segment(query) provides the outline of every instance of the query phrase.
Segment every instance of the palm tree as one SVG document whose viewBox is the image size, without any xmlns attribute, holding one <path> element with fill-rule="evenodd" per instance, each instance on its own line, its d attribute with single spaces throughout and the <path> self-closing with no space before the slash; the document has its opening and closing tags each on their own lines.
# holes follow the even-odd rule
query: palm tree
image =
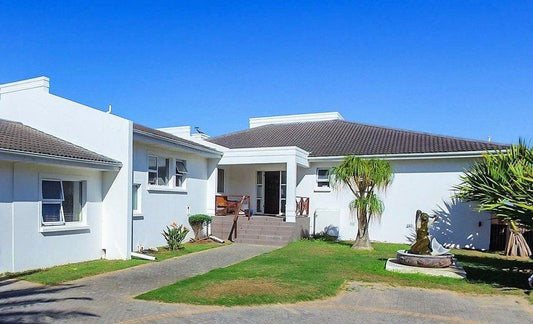
<svg viewBox="0 0 533 324">
<path fill-rule="evenodd" d="M 376 159 L 366 159 L 355 156 L 347 156 L 339 166 L 331 168 L 331 180 L 334 188 L 338 189 L 347 186 L 356 198 L 349 205 L 351 211 L 356 213 L 358 222 L 358 228 L 356 238 L 352 248 L 357 249 L 372 249 L 369 237 L 368 230 L 369 223 L 372 218 L 380 218 L 384 210 L 384 204 L 378 197 L 374 190 L 385 190 L 392 183 L 393 177 L 393 171 L 389 162 L 384 160 Z"/>
</svg>

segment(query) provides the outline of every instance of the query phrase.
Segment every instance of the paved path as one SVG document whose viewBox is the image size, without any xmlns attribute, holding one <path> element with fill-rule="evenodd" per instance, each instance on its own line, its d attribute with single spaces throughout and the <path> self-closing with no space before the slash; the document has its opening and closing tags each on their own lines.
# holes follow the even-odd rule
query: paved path
<svg viewBox="0 0 533 324">
<path fill-rule="evenodd" d="M 0 281 L 0 322 L 57 322 L 63 320 L 67 321 L 100 322 L 112 323 L 132 318 L 176 310 L 173 306 L 157 303 L 149 303 L 131 299 L 136 295 L 218 268 L 230 265 L 274 249 L 274 247 L 238 244 L 233 244 L 160 262 L 147 264 L 115 272 L 78 280 L 64 285 L 47 287 L 22 281 Z"/>
<path fill-rule="evenodd" d="M 250 307 L 234 307 L 198 306 L 179 304 L 168 304 L 135 300 L 130 298 L 141 293 L 214 268 L 228 265 L 273 249 L 268 247 L 233 244 L 233 245 L 189 255 L 178 258 L 77 281 L 70 284 L 54 287 L 44 287 L 22 282 L 0 281 L 0 322 L 51 322 L 148 323 L 196 323 L 201 322 L 224 323 L 292 323 L 296 322 L 319 323 L 352 323 L 356 322 L 389 323 L 533 323 L 533 307 L 522 298 L 506 296 L 471 296 L 442 291 L 374 285 L 352 284 L 348 290 L 335 298 L 319 301 L 285 305 L 274 305 Z"/>
</svg>

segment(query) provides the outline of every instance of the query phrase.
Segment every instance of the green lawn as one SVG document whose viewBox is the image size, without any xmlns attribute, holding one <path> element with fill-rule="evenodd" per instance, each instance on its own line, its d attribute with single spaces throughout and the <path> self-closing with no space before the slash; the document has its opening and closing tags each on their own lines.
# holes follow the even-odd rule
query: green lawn
<svg viewBox="0 0 533 324">
<path fill-rule="evenodd" d="M 407 248 L 407 245 L 395 244 L 373 243 L 375 251 L 355 251 L 350 248 L 350 244 L 319 241 L 303 241 L 291 243 L 287 246 L 228 267 L 214 270 L 138 296 L 139 299 L 167 302 L 218 305 L 242 305 L 280 303 L 288 303 L 318 299 L 336 295 L 344 286 L 346 282 L 352 281 L 385 283 L 395 285 L 445 289 L 461 292 L 485 294 L 523 294 L 526 288 L 528 275 L 519 271 L 533 268 L 533 263 L 529 260 L 508 260 L 497 255 L 472 251 L 454 251 L 468 273 L 468 280 L 464 280 L 409 274 L 394 273 L 383 270 L 387 258 L 394 257 L 397 250 Z"/>
<path fill-rule="evenodd" d="M 18 273 L 7 274 L 8 277 L 15 278 L 48 285 L 58 284 L 82 278 L 104 273 L 128 268 L 151 262 L 151 261 L 135 259 L 129 260 L 95 260 L 64 265 L 38 270 L 34 270 Z M 183 255 L 201 251 L 220 246 L 220 244 L 214 243 L 204 243 L 200 244 L 192 243 L 186 243 L 183 248 L 177 251 L 170 251 L 165 248 L 161 248 L 157 253 L 150 254 L 157 258 L 157 261 L 160 261 Z"/>
</svg>

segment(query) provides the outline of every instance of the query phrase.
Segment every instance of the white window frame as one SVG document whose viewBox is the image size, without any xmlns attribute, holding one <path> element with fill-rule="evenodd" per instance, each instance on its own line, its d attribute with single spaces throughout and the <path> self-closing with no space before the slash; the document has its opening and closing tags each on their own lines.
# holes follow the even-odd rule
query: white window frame
<svg viewBox="0 0 533 324">
<path fill-rule="evenodd" d="M 217 193 L 221 194 L 225 192 L 225 169 L 219 168 L 217 170 Z M 222 190 L 218 190 L 220 189 L 220 171 L 222 171 Z"/>
<path fill-rule="evenodd" d="M 42 226 L 50 226 L 65 225 L 63 209 L 64 193 L 62 180 L 56 179 L 44 178 L 40 180 L 40 189 L 39 187 L 41 201 L 40 212 L 39 211 L 40 221 Z M 43 196 L 43 189 L 42 191 L 44 181 L 55 182 L 59 182 L 60 186 L 60 199 L 45 199 Z M 43 210 L 42 205 L 57 205 L 58 203 L 60 207 L 59 221 L 53 222 L 45 222 L 43 218 Z"/>
<path fill-rule="evenodd" d="M 149 186 L 160 187 L 172 187 L 176 184 L 172 185 L 173 176 L 172 178 L 172 176 L 171 167 L 173 159 L 171 158 L 153 154 L 148 154 L 147 166 L 148 180 L 148 184 Z M 159 167 L 162 166 L 161 161 L 165 164 L 168 159 L 169 165 L 169 166 L 167 170 L 167 175 L 168 183 L 166 184 L 160 184 L 158 183 L 159 175 Z M 150 169 L 150 158 L 155 158 L 156 160 L 156 169 Z M 155 185 L 154 183 L 150 183 L 150 173 L 154 173 L 156 175 L 155 180 L 156 178 Z"/>
<path fill-rule="evenodd" d="M 174 176 L 174 180 L 173 182 L 175 187 L 183 189 L 186 188 L 186 183 L 188 171 L 187 166 L 187 161 L 182 159 L 175 159 L 173 164 L 175 168 L 174 172 L 175 172 Z M 185 170 L 184 172 L 178 172 L 178 168 L 177 166 L 178 162 L 179 162 L 183 163 Z M 182 180 L 181 185 L 178 186 L 177 182 L 181 176 Z"/>
<path fill-rule="evenodd" d="M 330 181 L 330 174 L 331 170 L 330 168 L 320 167 L 316 169 L 316 189 L 321 190 L 330 190 L 331 186 Z M 320 180 L 319 172 L 321 171 L 327 171 L 327 180 L 321 179 Z M 321 183 L 327 183 L 327 186 L 320 186 Z"/>
<path fill-rule="evenodd" d="M 138 215 L 142 214 L 141 193 L 141 188 L 142 188 L 140 183 L 134 183 L 132 186 L 132 211 L 134 215 Z M 135 210 L 133 207 L 133 193 L 135 190 L 137 197 L 137 205 Z"/>
<path fill-rule="evenodd" d="M 256 171 L 255 175 L 256 181 L 256 193 L 255 191 L 256 199 L 256 211 L 259 215 L 264 213 L 264 184 L 265 180 L 264 177 L 265 171 Z M 258 183 L 258 175 L 260 175 L 261 183 Z M 261 197 L 257 196 L 258 191 L 261 195 Z"/>
<path fill-rule="evenodd" d="M 72 228 L 77 228 L 82 229 L 87 227 L 87 205 L 87 180 L 76 177 L 69 176 L 46 174 L 48 175 L 39 175 L 39 195 L 40 199 L 39 204 L 39 224 L 43 232 L 47 228 L 53 231 L 60 230 L 63 228 L 67 229 Z M 63 182 L 76 182 L 81 183 L 81 188 L 80 203 L 81 207 L 80 212 L 80 219 L 77 221 L 71 221 L 69 222 L 65 221 L 63 206 L 64 198 L 64 193 Z M 61 199 L 44 199 L 43 196 L 42 186 L 43 181 L 50 181 L 59 182 L 61 187 Z M 44 222 L 42 216 L 43 208 L 43 204 L 60 204 L 60 221 L 56 222 Z M 51 229 L 55 227 L 57 229 Z"/>
</svg>

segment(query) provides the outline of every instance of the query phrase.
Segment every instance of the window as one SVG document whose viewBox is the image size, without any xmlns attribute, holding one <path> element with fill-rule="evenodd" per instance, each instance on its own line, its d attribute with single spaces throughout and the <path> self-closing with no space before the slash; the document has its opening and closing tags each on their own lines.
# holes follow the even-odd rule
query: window
<svg viewBox="0 0 533 324">
<path fill-rule="evenodd" d="M 264 172 L 262 171 L 257 171 L 256 176 L 256 209 L 259 214 L 263 211 L 262 205 L 263 207 L 263 182 Z"/>
<path fill-rule="evenodd" d="M 42 201 L 41 210 L 42 225 L 61 225 L 70 222 L 80 222 L 82 219 L 82 211 L 85 203 L 84 198 L 84 186 L 82 181 L 41 180 L 41 197 Z"/>
<path fill-rule="evenodd" d="M 217 192 L 219 193 L 223 193 L 225 184 L 224 182 L 225 178 L 225 173 L 224 169 L 218 169 L 217 178 Z"/>
<path fill-rule="evenodd" d="M 164 186 L 169 184 L 170 159 L 161 158 L 161 157 L 154 156 L 148 155 L 148 183 L 152 185 L 159 185 Z"/>
<path fill-rule="evenodd" d="M 329 169 L 322 168 L 318 168 L 317 171 L 317 187 L 322 188 L 328 188 L 330 187 L 329 174 Z"/>
<path fill-rule="evenodd" d="M 133 213 L 140 213 L 140 205 L 139 201 L 140 189 L 140 184 L 134 184 L 132 190 L 132 207 Z"/>
<path fill-rule="evenodd" d="M 286 171 L 281 171 L 280 174 L 280 211 L 281 213 L 285 213 L 286 207 L 286 194 L 287 188 L 286 190 L 287 184 L 287 180 Z"/>
<path fill-rule="evenodd" d="M 175 186 L 178 187 L 183 187 L 186 178 L 187 172 L 186 165 L 185 161 L 180 160 L 176 160 L 176 171 Z"/>
</svg>

